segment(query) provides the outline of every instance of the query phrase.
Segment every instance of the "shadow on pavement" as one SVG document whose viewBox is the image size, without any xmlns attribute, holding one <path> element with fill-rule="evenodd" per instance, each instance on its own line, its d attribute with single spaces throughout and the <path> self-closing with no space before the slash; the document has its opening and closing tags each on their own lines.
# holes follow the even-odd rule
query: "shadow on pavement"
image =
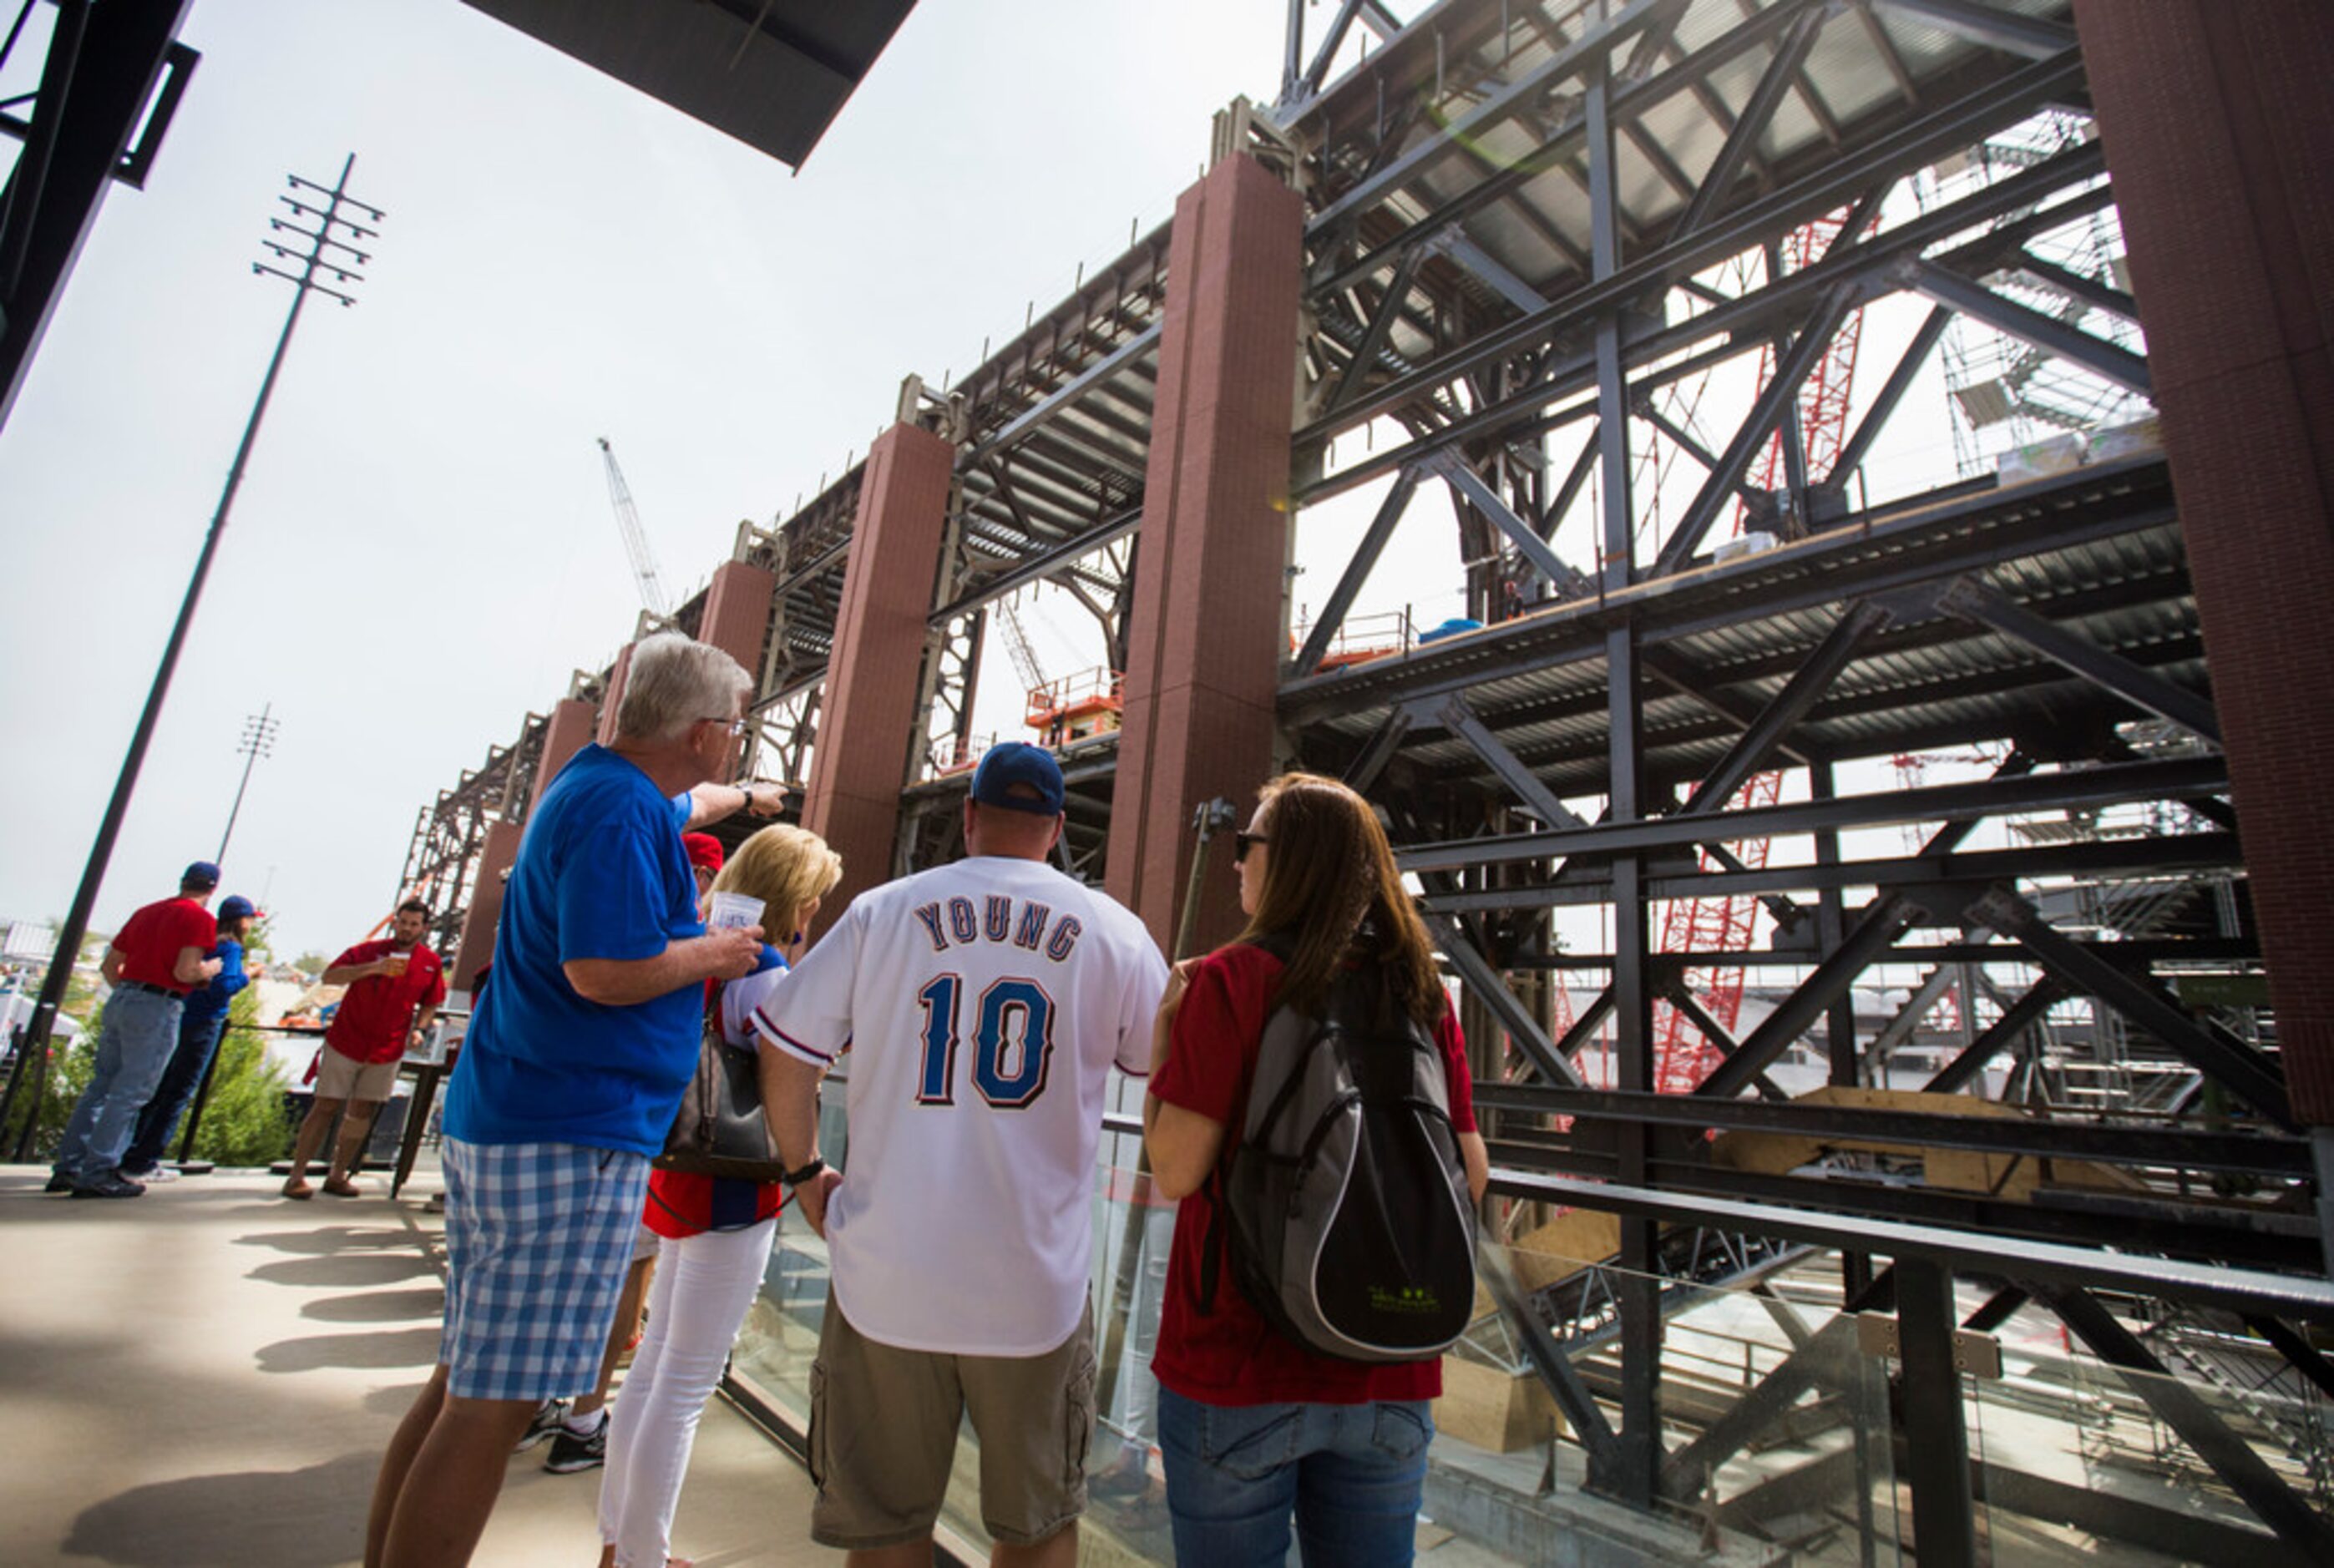
<svg viewBox="0 0 2334 1568">
<path fill-rule="evenodd" d="M 332 1255 L 352 1252 L 372 1252 L 413 1246 L 417 1239 L 416 1233 L 409 1227 L 332 1226 L 308 1230 L 256 1233 L 235 1238 L 235 1246 L 266 1247 L 281 1252 L 307 1255 Z"/>
<path fill-rule="evenodd" d="M 426 1381 L 374 1387 L 361 1400 L 362 1409 L 369 1415 L 400 1420 L 410 1410 L 427 1385 Z"/>
<path fill-rule="evenodd" d="M 356 1289 L 390 1284 L 439 1273 L 432 1259 L 410 1254 L 381 1253 L 293 1259 L 262 1265 L 251 1270 L 246 1277 L 265 1283 L 308 1287 L 338 1287 Z"/>
<path fill-rule="evenodd" d="M 131 1568 L 327 1568 L 362 1557 L 364 1514 L 379 1463 L 377 1453 L 352 1453 L 309 1468 L 288 1472 L 250 1472 L 192 1477 L 137 1486 L 94 1505 L 77 1516 L 63 1547 L 65 1554 Z"/>
<path fill-rule="evenodd" d="M 439 1328 L 434 1327 L 308 1336 L 278 1342 L 260 1348 L 256 1353 L 256 1367 L 265 1373 L 285 1373 L 312 1371 L 323 1368 L 383 1369 L 435 1366 L 440 1342 Z"/>
<path fill-rule="evenodd" d="M 302 1317 L 321 1322 L 364 1323 L 439 1320 L 445 1307 L 443 1288 L 432 1287 L 404 1290 L 375 1290 L 354 1294 L 323 1298 L 305 1303 L 301 1309 Z"/>
</svg>

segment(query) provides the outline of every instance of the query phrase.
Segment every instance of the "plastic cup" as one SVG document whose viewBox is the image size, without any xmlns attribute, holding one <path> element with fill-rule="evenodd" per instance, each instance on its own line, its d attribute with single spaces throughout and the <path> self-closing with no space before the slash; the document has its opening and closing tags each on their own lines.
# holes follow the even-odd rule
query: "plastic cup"
<svg viewBox="0 0 2334 1568">
<path fill-rule="evenodd" d="M 754 927 L 760 924 L 765 909 L 765 900 L 736 892 L 719 890 L 709 894 L 709 907 L 707 923 L 709 929 Z"/>
<path fill-rule="evenodd" d="M 384 961 L 389 966 L 386 977 L 394 978 L 400 977 L 405 974 L 410 956 L 407 952 L 392 951 L 384 956 Z"/>
</svg>

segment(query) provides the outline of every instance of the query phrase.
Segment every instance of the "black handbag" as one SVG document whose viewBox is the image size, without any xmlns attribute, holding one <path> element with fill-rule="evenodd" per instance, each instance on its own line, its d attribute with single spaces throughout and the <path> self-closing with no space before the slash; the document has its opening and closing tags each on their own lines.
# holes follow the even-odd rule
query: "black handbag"
<svg viewBox="0 0 2334 1568">
<path fill-rule="evenodd" d="M 708 1008 L 697 1071 L 686 1090 L 661 1152 L 653 1161 L 655 1169 L 757 1182 L 780 1180 L 786 1170 L 763 1114 L 757 1047 L 734 1047 L 723 1038 L 718 1001 Z"/>
</svg>

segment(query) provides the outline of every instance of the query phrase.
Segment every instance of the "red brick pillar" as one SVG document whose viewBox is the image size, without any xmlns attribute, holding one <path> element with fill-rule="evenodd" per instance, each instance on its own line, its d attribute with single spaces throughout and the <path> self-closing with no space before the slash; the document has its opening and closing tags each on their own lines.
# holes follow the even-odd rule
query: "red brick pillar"
<svg viewBox="0 0 2334 1568">
<path fill-rule="evenodd" d="M 2076 16 L 2121 217 L 2180 509 L 2294 1108 L 2306 1122 L 2334 1124 L 2334 32 L 2322 0 L 2077 0 Z"/>
<path fill-rule="evenodd" d="M 530 814 L 558 772 L 580 750 L 593 740 L 596 717 L 593 705 L 580 698 L 564 698 L 555 707 L 546 726 L 543 750 L 535 773 L 532 796 L 528 803 Z"/>
<path fill-rule="evenodd" d="M 717 569 L 709 586 L 697 638 L 728 653 L 758 684 L 776 580 L 772 571 L 733 560 Z M 742 741 L 732 745 L 722 776 L 725 782 L 735 774 Z M 749 707 L 758 687 L 747 696 Z"/>
<path fill-rule="evenodd" d="M 802 824 L 825 838 L 844 860 L 844 880 L 825 902 L 820 926 L 829 925 L 856 892 L 890 880 L 901 797 L 917 731 L 919 683 L 938 570 L 955 452 L 952 444 L 918 427 L 901 423 L 880 436 L 868 455 L 825 687 L 824 717 L 815 744 Z"/>
<path fill-rule="evenodd" d="M 522 824 L 500 820 L 488 827 L 457 948 L 448 963 L 449 987 L 468 991 L 477 970 L 490 959 L 504 893 L 503 873 L 514 863 L 524 829 Z"/>
<path fill-rule="evenodd" d="M 1124 710 L 1107 853 L 1107 890 L 1143 919 L 1163 950 L 1171 946 L 1190 865 L 1194 808 L 1213 796 L 1230 797 L 1243 823 L 1272 765 L 1275 692 L 1285 648 L 1283 605 L 1289 527 L 1288 506 L 1301 275 L 1302 199 L 1250 157 L 1230 156 L 1180 197 L 1173 224 L 1158 385 L 1136 560 Z M 1212 855 L 1195 937 L 1201 951 L 1235 935 L 1240 921 L 1229 853 Z"/>
<path fill-rule="evenodd" d="M 603 746 L 612 746 L 616 738 L 616 721 L 629 671 L 629 667 L 635 644 L 629 642 L 620 649 L 611 669 L 606 688 L 599 706 L 595 728 L 591 738 Z"/>
</svg>

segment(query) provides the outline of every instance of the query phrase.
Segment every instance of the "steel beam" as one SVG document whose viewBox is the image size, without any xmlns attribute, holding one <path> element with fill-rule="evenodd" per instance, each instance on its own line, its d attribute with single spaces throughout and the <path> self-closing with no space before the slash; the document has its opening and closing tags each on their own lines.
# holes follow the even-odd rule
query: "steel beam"
<svg viewBox="0 0 2334 1568">
<path fill-rule="evenodd" d="M 1520 1005 L 1488 958 L 1479 951 L 1455 920 L 1430 916 L 1425 922 L 1452 968 L 1490 1012 L 1538 1071 L 1553 1082 L 1577 1087 L 1586 1085 L 1577 1069 L 1552 1045 L 1537 1020 Z"/>
<path fill-rule="evenodd" d="M 1426 458 L 1426 465 L 1439 472 L 1454 490 L 1507 537 L 1532 568 L 1562 594 L 1576 599 L 1593 595 L 1596 584 L 1558 556 L 1538 530 L 1516 514 L 1497 493 L 1456 453 L 1445 448 Z"/>
<path fill-rule="evenodd" d="M 1376 311 L 1371 315 L 1348 362 L 1327 398 L 1324 411 L 1332 414 L 1358 390 L 1384 351 L 1394 322 L 1400 317 L 1418 269 L 1429 253 L 1429 245 L 1420 245 L 1405 253 L 1397 263 Z"/>
<path fill-rule="evenodd" d="M 1291 663 L 1290 673 L 1304 675 L 1317 670 L 1332 641 L 1410 504 L 1423 476 L 1418 468 L 1401 470 L 1316 620 L 1305 643 Z"/>
<path fill-rule="evenodd" d="M 1765 766 L 1800 720 L 1856 658 L 1866 638 L 1888 625 L 1893 617 L 1886 609 L 1871 600 L 1852 602 L 1807 659 L 1725 755 L 1701 782 L 1677 813 L 1681 816 L 1706 815 L 1721 810 L 1747 779 Z"/>
<path fill-rule="evenodd" d="M 2136 324 L 2139 321 L 2136 300 L 2131 294 L 2036 255 L 2030 250 L 2021 250 L 2014 261 L 2015 267 L 2057 292 L 2087 305 L 2119 316 Z"/>
<path fill-rule="evenodd" d="M 2030 611 L 1972 577 L 1955 581 L 1937 599 L 1937 608 L 1943 612 L 1991 627 L 2067 669 L 2215 746 L 2222 743 L 2221 727 L 2212 702 Z"/>
<path fill-rule="evenodd" d="M 2103 379 L 2141 396 L 2152 396 L 2152 381 L 2145 357 L 1996 293 L 1973 280 L 1933 263 L 1915 259 L 1905 264 L 1899 275 L 1906 286 L 1937 303 L 1957 310 L 2044 351 L 2070 361 Z"/>
<path fill-rule="evenodd" d="M 2217 794 L 2227 787 L 2225 762 L 2216 756 L 2128 763 L 1846 797 L 1828 802 L 1793 803 L 1693 818 L 1662 818 L 1405 847 L 1396 853 L 1401 870 L 1415 871 L 1587 855 L 1615 855 L 1692 845 L 1718 832 L 1727 841 L 1779 837 L 1819 830 L 1936 821 L 1973 822 L 1989 816 Z"/>
<path fill-rule="evenodd" d="M 1581 831 L 1594 831 L 1589 823 L 1570 810 L 1488 728 L 1463 697 L 1454 694 L 1426 711 L 1435 723 L 1466 743 L 1529 811 L 1545 823 Z"/>
<path fill-rule="evenodd" d="M 2022 945 L 2040 966 L 2079 992 L 2091 995 L 2131 1018 L 2201 1072 L 2281 1127 L 2297 1130 L 2281 1071 L 2273 1060 L 2212 1023 L 2196 1021 L 2159 988 L 2130 975 L 2049 925 L 2030 902 L 2006 890 L 1998 890 L 1969 907 L 1970 917 Z"/>
<path fill-rule="evenodd" d="M 1823 294 L 1788 350 L 1779 356 L 1774 372 L 1668 540 L 1662 546 L 1654 567 L 1657 575 L 1677 572 L 1692 558 L 1731 495 L 1747 465 L 1766 444 L 1787 412 L 1795 409 L 1800 387 L 1829 346 L 1848 313 L 1863 303 L 1862 288 L 1842 283 Z"/>
<path fill-rule="evenodd" d="M 1857 976 L 1886 952 L 1897 935 L 1926 917 L 1926 909 L 1900 892 L 1882 893 L 1832 954 L 1827 957 L 1800 986 L 1742 1040 L 1741 1049 L 1720 1064 L 1693 1092 L 1715 1099 L 1738 1095 L 1794 1041 L 1814 1025 L 1834 1001 L 1850 988 Z"/>
<path fill-rule="evenodd" d="M 2135 1335 L 2086 1288 L 2044 1285 L 2036 1292 L 2099 1358 L 2128 1374 L 2125 1380 L 2281 1539 L 2316 1563 L 2334 1562 L 2334 1526 L 2297 1494 L 2191 1389 L 2170 1375 Z"/>
<path fill-rule="evenodd" d="M 1975 0 L 1877 0 L 1883 6 L 1916 17 L 1976 43 L 2034 59 L 2050 58 L 2077 44 L 2073 28 L 2038 17 L 2008 12 Z"/>
<path fill-rule="evenodd" d="M 1974 1568 L 1978 1560 L 1974 1506 L 1960 1373 L 1955 1362 L 1953 1337 L 1958 1319 L 1950 1269 L 1931 1259 L 1899 1257 L 1895 1264 L 1903 1428 L 1909 1438 L 1902 1464 L 1912 1498 L 1914 1531 L 1921 1563 Z"/>
<path fill-rule="evenodd" d="M 1875 439 L 1887 423 L 1952 322 L 1952 312 L 1942 306 L 1934 308 L 1911 340 L 1887 380 L 1866 410 L 1826 478 L 1839 483 L 1861 467 Z"/>
<path fill-rule="evenodd" d="M 1346 771 L 1343 781 L 1356 791 L 1366 794 L 1396 754 L 1412 724 L 1410 710 L 1398 707 L 1392 710 Z"/>
<path fill-rule="evenodd" d="M 1789 91 L 1818 34 L 1832 13 L 1826 7 L 1806 11 L 1795 17 L 1777 43 L 1775 52 L 1689 204 L 1681 214 L 1669 236 L 1672 241 L 1683 238 L 1701 227 L 1729 198 L 1745 162 L 1770 124 L 1775 111 Z"/>
<path fill-rule="evenodd" d="M 1996 1020 L 1922 1087 L 1924 1093 L 1957 1092 L 1977 1078 L 1994 1057 L 2011 1046 L 2020 1036 L 2040 1022 L 2051 1006 L 2069 995 L 2064 986 L 2048 975 L 2030 987 Z"/>
</svg>

